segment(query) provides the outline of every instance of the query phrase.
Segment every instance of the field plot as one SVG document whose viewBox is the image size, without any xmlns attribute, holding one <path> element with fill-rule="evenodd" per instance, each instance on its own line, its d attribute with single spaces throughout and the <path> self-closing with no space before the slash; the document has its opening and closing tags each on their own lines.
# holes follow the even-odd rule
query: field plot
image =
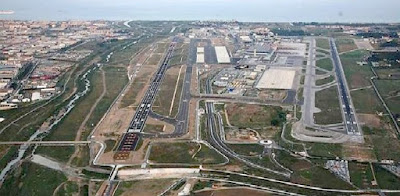
<svg viewBox="0 0 400 196">
<path fill-rule="evenodd" d="M 186 63 L 187 61 L 188 56 L 189 44 L 183 43 L 178 43 L 176 47 L 173 55 L 171 59 L 170 64 L 172 66 L 177 65 L 181 65 Z"/>
<path fill-rule="evenodd" d="M 228 147 L 237 153 L 241 155 L 248 156 L 254 156 L 259 155 L 263 153 L 264 148 L 262 145 L 258 144 L 228 144 Z"/>
<path fill-rule="evenodd" d="M 153 111 L 161 115 L 173 117 L 177 114 L 179 106 L 182 89 L 183 85 L 183 81 L 185 76 L 185 67 L 172 67 L 166 71 L 165 77 L 160 87 L 159 93 L 157 95 L 152 108 Z"/>
<path fill-rule="evenodd" d="M 160 194 L 170 186 L 174 183 L 174 179 L 155 179 L 153 180 L 147 180 L 127 181 L 121 182 L 121 183 L 115 193 L 115 196 L 127 196 L 132 195 L 151 196 L 158 195 Z"/>
<path fill-rule="evenodd" d="M 332 87 L 319 91 L 316 93 L 315 98 L 316 104 L 315 102 L 316 107 L 320 109 L 322 111 L 314 114 L 315 122 L 315 123 L 320 124 L 331 124 L 340 123 L 344 120 L 342 118 L 341 107 L 339 101 L 338 93 L 336 85 Z"/>
<path fill-rule="evenodd" d="M 324 69 L 329 71 L 333 70 L 333 66 L 332 61 L 330 58 L 326 58 L 322 59 L 316 61 L 316 66 Z"/>
<path fill-rule="evenodd" d="M 291 176 L 290 182 L 322 187 L 328 187 L 332 188 L 334 187 L 344 189 L 348 188 L 351 189 L 351 185 L 340 179 L 326 169 L 320 165 L 306 161 L 300 158 L 297 158 L 291 155 L 284 151 L 277 151 L 276 153 L 277 157 L 277 161 L 284 166 L 290 169 L 295 172 Z"/>
<path fill-rule="evenodd" d="M 357 61 L 362 61 L 365 56 L 367 52 L 363 50 L 358 50 L 350 52 L 340 55 L 340 57 L 345 75 L 350 89 L 365 87 L 371 85 L 370 83 L 370 79 L 373 75 L 373 74 L 369 66 L 361 66 L 357 65 Z"/>
<path fill-rule="evenodd" d="M 272 106 L 266 106 L 250 104 L 242 104 L 228 103 L 226 105 L 226 109 L 230 123 L 234 126 L 241 128 L 251 128 L 256 129 L 265 127 L 270 126 L 277 126 L 285 120 L 285 114 L 280 107 Z"/>
<path fill-rule="evenodd" d="M 173 142 L 169 143 L 165 142 L 166 143 L 155 143 L 152 145 L 149 160 L 154 163 L 184 164 L 195 164 L 193 165 L 202 164 L 215 164 L 222 163 L 226 160 L 222 156 L 212 149 L 209 148 L 203 144 L 199 144 L 191 142 Z"/>
<path fill-rule="evenodd" d="M 339 53 L 341 53 L 357 49 L 358 48 L 353 39 L 343 38 L 339 38 L 334 41 L 336 41 L 336 45 Z"/>
<path fill-rule="evenodd" d="M 368 189 L 374 188 L 378 188 L 377 186 L 373 186 L 372 183 L 374 181 L 373 174 L 371 168 L 369 164 L 352 162 L 349 162 L 349 169 L 351 182 L 359 188 Z"/>
<path fill-rule="evenodd" d="M 238 195 L 242 195 L 261 196 L 272 196 L 273 194 L 257 190 L 246 188 L 237 188 L 233 187 L 235 188 L 224 189 L 214 190 L 207 190 L 194 193 L 194 196 L 223 196 Z"/>
<path fill-rule="evenodd" d="M 373 146 L 373 150 L 378 160 L 391 160 L 400 161 L 400 142 L 397 138 L 397 136 L 394 132 L 394 130 L 391 130 L 389 127 L 385 126 L 382 128 L 371 128 L 363 126 L 363 132 L 365 136 L 366 143 L 370 144 Z"/>
<path fill-rule="evenodd" d="M 357 113 L 363 113 L 374 114 L 377 112 L 383 112 L 385 111 L 383 106 L 381 102 L 375 92 L 372 88 L 368 88 L 364 89 L 350 92 L 354 105 L 355 108 Z"/>
<path fill-rule="evenodd" d="M 377 87 L 379 92 L 392 112 L 392 113 L 396 114 L 400 114 L 400 80 L 376 80 L 375 83 Z"/>
<path fill-rule="evenodd" d="M 280 127 L 285 120 L 286 122 L 286 114 L 280 107 L 272 106 L 265 106 L 249 104 L 238 104 L 230 103 L 226 105 L 226 111 L 231 125 L 236 127 L 240 129 L 251 129 L 256 131 L 260 134 L 262 138 L 272 138 L 280 129 Z"/>
<path fill-rule="evenodd" d="M 400 80 L 400 69 L 398 68 L 387 68 L 379 69 L 374 68 L 374 70 L 377 74 L 380 80 L 381 79 L 393 79 Z"/>
<path fill-rule="evenodd" d="M 329 76 L 329 77 L 322 79 L 316 81 L 316 85 L 320 86 L 321 85 L 327 84 L 332 82 L 335 81 L 335 77 L 333 76 Z"/>
<path fill-rule="evenodd" d="M 328 39 L 324 38 L 317 38 L 316 41 L 316 46 L 320 48 L 330 50 L 330 45 Z"/>
<path fill-rule="evenodd" d="M 400 178 L 392 174 L 388 171 L 377 165 L 374 165 L 374 169 L 376 174 L 376 178 L 378 183 L 379 188 L 384 189 L 400 190 Z"/>
</svg>

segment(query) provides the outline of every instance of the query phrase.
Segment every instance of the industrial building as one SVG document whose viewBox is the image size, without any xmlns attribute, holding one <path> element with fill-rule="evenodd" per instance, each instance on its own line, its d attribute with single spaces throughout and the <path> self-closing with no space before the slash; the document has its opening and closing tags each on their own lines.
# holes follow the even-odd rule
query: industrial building
<svg viewBox="0 0 400 196">
<path fill-rule="evenodd" d="M 227 50 L 225 46 L 215 46 L 215 49 L 218 63 L 221 64 L 229 64 L 231 63 L 230 58 L 230 57 Z"/>
<path fill-rule="evenodd" d="M 205 63 L 204 51 L 204 47 L 197 47 L 197 54 L 196 63 Z"/>
<path fill-rule="evenodd" d="M 296 73 L 296 71 L 288 69 L 279 69 L 272 68 L 265 70 L 263 74 L 258 82 L 256 86 L 257 89 L 278 89 L 285 90 L 292 89 L 293 84 Z"/>
</svg>

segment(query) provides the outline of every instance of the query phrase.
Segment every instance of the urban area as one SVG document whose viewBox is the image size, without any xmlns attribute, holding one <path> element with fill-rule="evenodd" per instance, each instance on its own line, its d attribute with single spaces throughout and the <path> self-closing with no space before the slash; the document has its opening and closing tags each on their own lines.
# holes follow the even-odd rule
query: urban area
<svg viewBox="0 0 400 196">
<path fill-rule="evenodd" d="M 199 196 L 220 195 L 400 195 L 400 24 L 292 23 L 250 23 L 234 21 L 35 21 L 0 20 L 0 195 L 194 195 Z"/>
</svg>

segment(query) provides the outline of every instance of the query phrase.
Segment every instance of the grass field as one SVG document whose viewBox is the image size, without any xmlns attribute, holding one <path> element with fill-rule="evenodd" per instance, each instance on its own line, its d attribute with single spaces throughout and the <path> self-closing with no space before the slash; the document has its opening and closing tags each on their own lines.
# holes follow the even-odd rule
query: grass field
<svg viewBox="0 0 400 196">
<path fill-rule="evenodd" d="M 262 153 L 264 149 L 265 148 L 261 145 L 257 144 L 227 144 L 229 148 L 236 152 L 237 153 L 241 155 L 249 156 L 253 156 L 262 154 Z"/>
<path fill-rule="evenodd" d="M 357 61 L 362 61 L 363 57 L 367 54 L 367 52 L 363 50 L 356 50 L 358 51 L 354 51 L 340 55 L 340 57 L 345 75 L 350 89 L 358 88 L 367 86 L 371 85 L 370 83 L 370 79 L 373 75 L 373 74 L 369 66 L 361 66 L 357 65 Z"/>
<path fill-rule="evenodd" d="M 168 163 L 175 164 L 173 163 L 188 164 L 215 164 L 222 163 L 226 160 L 222 156 L 215 151 L 202 144 L 199 144 L 191 142 L 180 142 L 178 143 L 155 143 L 152 145 L 149 160 L 156 163 Z"/>
<path fill-rule="evenodd" d="M 159 133 L 163 132 L 164 125 L 160 125 L 146 124 L 144 128 L 144 131 L 142 132 L 149 133 Z"/>
<path fill-rule="evenodd" d="M 52 195 L 57 186 L 64 182 L 68 179 L 60 172 L 43 167 L 33 163 L 25 162 L 13 173 L 19 175 L 9 175 L 4 182 L 0 190 L 0 195 L 6 196 L 23 195 Z"/>
<path fill-rule="evenodd" d="M 187 62 L 188 54 L 189 45 L 184 43 L 179 43 L 176 47 L 173 55 L 170 61 L 170 64 L 173 65 L 178 65 L 185 64 Z"/>
<path fill-rule="evenodd" d="M 375 83 L 378 90 L 381 95 L 392 112 L 396 114 L 400 114 L 400 80 L 376 80 Z"/>
<path fill-rule="evenodd" d="M 121 103 L 121 107 L 127 107 L 132 105 L 135 104 L 137 98 L 139 93 L 142 89 L 146 87 L 146 84 L 149 79 L 147 74 L 143 74 L 135 78 L 125 95 L 123 97 Z"/>
<path fill-rule="evenodd" d="M 381 129 L 365 127 L 364 125 L 363 130 L 363 132 L 367 143 L 372 145 L 373 146 L 373 150 L 378 160 L 391 160 L 400 161 L 400 142 L 397 138 L 395 134 L 391 131 L 387 129 L 383 128 Z"/>
<path fill-rule="evenodd" d="M 388 171 L 384 169 L 377 165 L 374 165 L 374 169 L 376 174 L 377 181 L 378 181 L 379 188 L 384 189 L 399 190 L 400 188 L 400 178 L 392 174 Z"/>
<path fill-rule="evenodd" d="M 327 50 L 316 49 L 316 52 L 321 53 L 325 55 L 330 55 L 330 52 L 326 51 Z M 328 46 L 329 48 L 329 45 Z"/>
<path fill-rule="evenodd" d="M 169 116 L 173 117 L 177 114 L 181 95 L 184 77 L 185 69 L 183 68 L 180 75 L 178 83 L 177 90 L 175 97 L 174 103 L 174 107 L 170 115 L 171 101 L 174 97 L 174 94 L 176 85 L 180 71 L 180 67 L 173 67 L 175 68 L 171 68 L 166 71 L 165 77 L 161 85 L 159 92 L 156 97 L 155 101 L 153 105 L 152 110 L 157 113 L 165 116 Z"/>
<path fill-rule="evenodd" d="M 332 61 L 330 58 L 326 58 L 322 59 L 316 61 L 316 66 L 327 70 L 329 71 L 333 70 L 333 66 Z"/>
<path fill-rule="evenodd" d="M 171 185 L 172 185 L 175 180 L 176 179 L 154 179 L 150 180 L 143 180 L 127 181 L 121 182 L 117 189 L 115 193 L 115 196 L 119 196 L 138 195 L 159 195 Z"/>
<path fill-rule="evenodd" d="M 398 68 L 381 68 L 383 69 L 378 68 L 374 68 L 375 71 L 379 77 L 379 79 L 400 79 L 400 69 Z M 397 77 L 393 77 L 393 75 L 397 75 Z"/>
<path fill-rule="evenodd" d="M 336 85 L 332 87 L 316 92 L 315 99 L 315 106 L 321 110 L 321 112 L 314 114 L 315 122 L 315 123 L 320 124 L 332 124 L 339 123 L 343 121 L 342 117 L 341 108 L 338 95 L 337 89 Z"/>
<path fill-rule="evenodd" d="M 104 151 L 104 152 L 108 152 L 112 151 L 115 147 L 117 141 L 116 140 L 108 139 L 109 140 L 105 140 L 106 148 Z"/>
<path fill-rule="evenodd" d="M 321 85 L 327 84 L 334 81 L 335 79 L 335 77 L 334 76 L 330 76 L 328 77 L 323 79 L 317 80 L 316 81 L 316 85 L 320 86 Z"/>
<path fill-rule="evenodd" d="M 68 162 L 68 161 L 70 157 L 74 152 L 75 148 L 72 146 L 65 146 L 55 147 L 41 146 L 39 147 L 38 147 L 35 153 L 38 154 L 43 155 L 52 159 L 54 159 L 57 161 L 64 163 Z"/>
<path fill-rule="evenodd" d="M 339 38 L 335 40 L 336 45 L 339 53 L 346 52 L 348 51 L 357 49 L 357 48 L 356 44 L 355 44 L 353 39 L 343 38 Z"/>
<path fill-rule="evenodd" d="M 291 176 L 290 181 L 297 183 L 310 185 L 314 186 L 334 188 L 351 189 L 352 187 L 347 183 L 337 177 L 319 164 L 311 163 L 303 159 L 292 156 L 285 151 L 278 150 L 274 153 L 276 153 L 277 161 L 284 166 L 290 169 L 295 172 Z"/>
<path fill-rule="evenodd" d="M 265 106 L 249 104 L 236 104 L 230 103 L 226 104 L 226 108 L 228 116 L 232 125 L 241 128 L 249 128 L 258 129 L 270 126 L 279 126 L 285 121 L 286 115 L 282 110 L 282 108 L 274 106 Z"/>
<path fill-rule="evenodd" d="M 383 107 L 381 102 L 375 92 L 372 88 L 368 88 L 368 89 L 359 90 L 350 92 L 354 105 L 355 108 L 357 113 L 362 113 L 375 114 L 377 111 L 381 112 L 385 111 L 384 107 Z"/>
<path fill-rule="evenodd" d="M 147 60 L 145 63 L 145 65 L 158 65 L 160 63 L 161 59 L 164 56 L 161 54 L 157 54 L 153 53 Z"/>
<path fill-rule="evenodd" d="M 316 41 L 316 46 L 323 49 L 328 49 L 328 50 L 330 49 L 330 45 L 328 39 L 322 38 L 317 38 Z"/>
<path fill-rule="evenodd" d="M 371 168 L 369 164 L 352 162 L 349 162 L 349 168 L 350 178 L 352 183 L 359 188 L 367 189 L 376 188 L 378 188 L 376 186 L 372 186 L 371 182 L 374 180 Z"/>
</svg>

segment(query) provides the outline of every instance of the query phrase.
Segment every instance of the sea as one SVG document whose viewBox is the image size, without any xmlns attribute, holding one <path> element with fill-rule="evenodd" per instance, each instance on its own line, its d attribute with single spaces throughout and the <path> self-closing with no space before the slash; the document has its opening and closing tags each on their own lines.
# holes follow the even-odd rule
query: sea
<svg viewBox="0 0 400 196">
<path fill-rule="evenodd" d="M 13 10 L 15 13 L 11 15 L 0 15 L 0 19 L 35 20 L 233 20 L 255 22 L 349 22 L 354 23 L 358 22 L 365 23 L 400 22 L 400 0 L 284 0 L 0 0 L 0 10 Z"/>
</svg>

